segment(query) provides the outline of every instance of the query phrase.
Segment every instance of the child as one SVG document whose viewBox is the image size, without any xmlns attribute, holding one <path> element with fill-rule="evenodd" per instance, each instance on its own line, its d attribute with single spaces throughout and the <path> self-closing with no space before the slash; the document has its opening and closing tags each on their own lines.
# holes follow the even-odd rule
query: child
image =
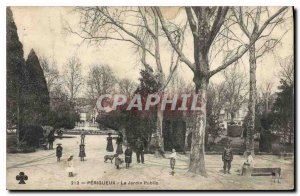
<svg viewBox="0 0 300 196">
<path fill-rule="evenodd" d="M 63 144 L 56 144 L 58 145 L 56 149 L 56 153 L 57 161 L 60 162 L 60 158 L 62 157 L 62 153 L 63 149 L 61 145 Z"/>
<path fill-rule="evenodd" d="M 126 168 L 129 168 L 129 166 L 132 161 L 132 149 L 128 146 L 126 150 L 125 151 L 125 158 Z"/>
<path fill-rule="evenodd" d="M 172 149 L 172 152 L 170 156 L 170 166 L 172 170 L 171 174 L 174 175 L 175 164 L 177 155 L 175 149 Z"/>
<path fill-rule="evenodd" d="M 119 154 L 115 154 L 115 165 L 118 170 L 120 166 L 123 162 L 122 159 L 117 155 Z"/>
<path fill-rule="evenodd" d="M 227 143 L 227 148 L 226 146 L 222 155 L 222 160 L 224 164 L 223 166 L 224 174 L 226 174 L 226 169 L 228 170 L 228 174 L 230 174 L 231 163 L 233 159 L 233 155 L 232 150 L 230 146 L 230 142 Z"/>
<path fill-rule="evenodd" d="M 246 176 L 250 175 L 251 177 L 251 171 L 253 167 L 254 164 L 253 159 L 253 155 L 252 157 L 251 152 L 246 152 L 247 159 L 246 160 L 242 165 L 241 170 L 241 175 L 245 175 Z"/>
<path fill-rule="evenodd" d="M 79 156 L 81 161 L 84 161 L 84 157 L 86 157 L 85 150 L 85 145 L 84 144 L 80 144 L 79 147 Z"/>
<path fill-rule="evenodd" d="M 67 160 L 67 167 L 66 171 L 69 173 L 69 177 L 73 177 L 74 170 L 73 159 L 73 155 L 71 155 Z"/>
</svg>

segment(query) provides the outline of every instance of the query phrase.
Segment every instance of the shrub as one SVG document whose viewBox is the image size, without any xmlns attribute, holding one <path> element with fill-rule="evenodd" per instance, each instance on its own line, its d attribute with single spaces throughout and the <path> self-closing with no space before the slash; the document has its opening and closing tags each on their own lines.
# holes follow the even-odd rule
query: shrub
<svg viewBox="0 0 300 196">
<path fill-rule="evenodd" d="M 39 147 L 39 140 L 44 137 L 43 133 L 44 131 L 41 126 L 37 125 L 29 125 L 21 128 L 20 137 L 20 141 L 25 142 L 27 147 Z"/>
</svg>

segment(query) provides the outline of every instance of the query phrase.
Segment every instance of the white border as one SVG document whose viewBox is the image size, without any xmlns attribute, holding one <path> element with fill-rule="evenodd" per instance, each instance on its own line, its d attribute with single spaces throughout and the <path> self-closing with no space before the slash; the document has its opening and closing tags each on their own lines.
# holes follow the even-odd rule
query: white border
<svg viewBox="0 0 300 196">
<path fill-rule="evenodd" d="M 1 127 L 0 136 L 0 175 L 0 191 L 1 195 L 16 194 L 6 191 L 6 148 L 5 119 L 6 113 L 5 109 L 6 105 L 6 74 L 5 76 L 6 70 L 6 36 L 6 6 L 82 6 L 94 5 L 111 6 L 134 6 L 138 5 L 151 6 L 174 6 L 195 5 L 202 6 L 206 5 L 215 6 L 259 6 L 284 6 L 282 5 L 295 6 L 296 11 L 297 9 L 299 17 L 300 0 L 272 0 L 267 1 L 259 0 L 200 0 L 192 0 L 142 0 L 86 0 L 83 1 L 65 0 L 2 0 L 0 3 L 0 35 L 1 46 L 0 49 L 0 88 L 0 123 Z M 73 192 L 69 193 L 53 192 L 48 194 L 54 194 L 58 196 L 65 194 L 73 194 Z M 114 193 L 100 192 L 101 195 L 105 195 L 109 194 L 111 195 L 120 194 L 122 193 Z M 149 195 L 166 194 L 166 192 L 161 193 L 151 192 Z M 299 28 L 299 20 L 297 16 L 295 25 Z M 297 48 L 297 57 L 299 57 L 299 46 L 296 42 Z M 299 137 L 300 133 L 298 131 L 297 136 L 297 143 L 299 143 Z M 253 194 L 260 195 L 264 195 L 267 193 L 258 193 L 254 192 Z M 300 118 L 298 114 L 296 122 L 300 123 Z M 30 194 L 33 192 L 22 192 L 21 194 Z M 201 192 L 196 192 L 196 194 L 208 194 Z M 300 69 L 298 67 L 297 74 L 299 76 Z M 299 171 L 299 160 L 297 166 L 297 171 Z M 223 194 L 226 192 L 217 192 L 212 195 L 220 193 Z M 299 92 L 299 85 L 297 85 L 297 92 Z M 136 192 L 133 194 L 141 194 L 141 192 Z M 298 103 L 297 112 L 299 111 L 299 105 Z M 296 158 L 299 154 L 299 151 L 297 151 Z M 299 182 L 297 186 L 299 190 Z M 235 192 L 239 194 L 243 192 Z M 289 193 L 283 193 L 284 195 Z M 41 194 L 40 192 L 36 194 Z M 132 193 L 126 192 L 128 194 Z M 172 192 L 168 194 L 175 193 Z"/>
</svg>

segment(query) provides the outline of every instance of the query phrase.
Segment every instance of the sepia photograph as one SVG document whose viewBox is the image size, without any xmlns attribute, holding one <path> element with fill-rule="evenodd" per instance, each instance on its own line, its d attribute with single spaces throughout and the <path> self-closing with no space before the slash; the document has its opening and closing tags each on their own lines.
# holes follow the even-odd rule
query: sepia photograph
<svg viewBox="0 0 300 196">
<path fill-rule="evenodd" d="M 295 38 L 295 11 L 293 6 L 189 6 L 184 6 L 6 6 L 6 106 L 6 190 L 19 190 L 146 190 L 153 191 L 190 190 L 220 191 L 224 190 L 261 191 L 294 191 L 296 185 L 295 142 Z"/>
</svg>

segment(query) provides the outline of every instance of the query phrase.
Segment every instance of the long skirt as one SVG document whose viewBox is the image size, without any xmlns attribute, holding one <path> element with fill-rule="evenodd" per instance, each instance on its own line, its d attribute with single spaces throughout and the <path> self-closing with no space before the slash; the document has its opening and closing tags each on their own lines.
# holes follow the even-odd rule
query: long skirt
<svg viewBox="0 0 300 196">
<path fill-rule="evenodd" d="M 80 151 L 79 153 L 79 157 L 86 157 L 86 153 L 84 151 Z"/>
<path fill-rule="evenodd" d="M 69 167 L 67 167 L 66 170 L 68 172 L 73 172 L 73 174 L 75 170 L 73 166 Z"/>
<path fill-rule="evenodd" d="M 131 163 L 132 161 L 132 156 L 125 156 L 125 163 Z"/>
<path fill-rule="evenodd" d="M 116 153 L 119 154 L 123 154 L 122 144 L 118 144 L 117 147 Z"/>
<path fill-rule="evenodd" d="M 113 145 L 111 141 L 108 141 L 107 146 L 106 148 L 107 152 L 113 152 L 114 150 Z"/>
</svg>

